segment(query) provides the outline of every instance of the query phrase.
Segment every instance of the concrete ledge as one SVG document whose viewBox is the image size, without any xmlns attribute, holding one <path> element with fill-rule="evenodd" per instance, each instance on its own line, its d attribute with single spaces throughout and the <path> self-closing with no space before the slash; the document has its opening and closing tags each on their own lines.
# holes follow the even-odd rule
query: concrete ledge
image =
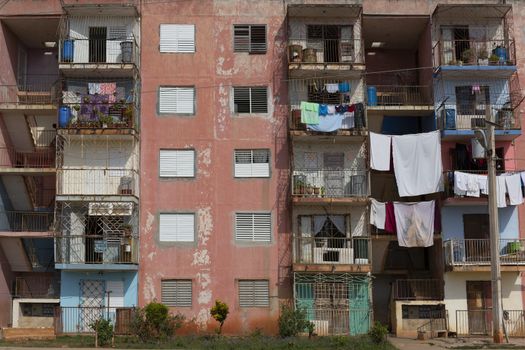
<svg viewBox="0 0 525 350">
<path fill-rule="evenodd" d="M 2 328 L 2 338 L 7 341 L 31 340 L 56 339 L 55 333 L 53 328 Z"/>
</svg>

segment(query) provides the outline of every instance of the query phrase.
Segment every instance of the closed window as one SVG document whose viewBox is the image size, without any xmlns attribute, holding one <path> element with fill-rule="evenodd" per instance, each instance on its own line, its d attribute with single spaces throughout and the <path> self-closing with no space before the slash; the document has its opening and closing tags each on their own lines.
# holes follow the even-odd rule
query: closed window
<svg viewBox="0 0 525 350">
<path fill-rule="evenodd" d="M 270 177 L 270 164 L 269 162 L 270 154 L 269 150 L 265 149 L 257 149 L 253 150 L 235 150 L 234 156 L 235 160 L 235 177 Z"/>
<path fill-rule="evenodd" d="M 268 96 L 267 87 L 233 87 L 234 103 L 234 109 L 235 113 L 241 114 L 260 113 L 268 113 Z"/>
<path fill-rule="evenodd" d="M 266 53 L 267 49 L 266 38 L 266 25 L 234 25 L 234 52 L 244 52 L 255 53 L 259 54 L 262 53 Z"/>
<path fill-rule="evenodd" d="M 239 296 L 239 303 L 240 307 L 269 307 L 269 280 L 238 280 Z"/>
<path fill-rule="evenodd" d="M 159 104 L 158 102 L 159 113 L 164 114 L 186 114 L 193 115 L 195 111 L 194 112 L 195 98 L 195 87 L 160 87 L 159 90 Z"/>
<path fill-rule="evenodd" d="M 161 280 L 161 301 L 164 305 L 168 306 L 183 307 L 192 307 L 192 280 L 174 280 Z"/>
<path fill-rule="evenodd" d="M 256 242 L 271 242 L 271 213 L 236 213 L 235 218 L 235 238 L 237 241 Z"/>
<path fill-rule="evenodd" d="M 159 172 L 160 177 L 194 177 L 195 173 L 195 150 L 160 150 L 159 161 L 160 161 Z"/>
<path fill-rule="evenodd" d="M 195 215 L 192 213 L 164 213 L 159 215 L 159 234 L 161 242 L 194 242 L 195 236 Z"/>
<path fill-rule="evenodd" d="M 191 24 L 160 24 L 160 53 L 195 53 L 195 26 Z"/>
</svg>

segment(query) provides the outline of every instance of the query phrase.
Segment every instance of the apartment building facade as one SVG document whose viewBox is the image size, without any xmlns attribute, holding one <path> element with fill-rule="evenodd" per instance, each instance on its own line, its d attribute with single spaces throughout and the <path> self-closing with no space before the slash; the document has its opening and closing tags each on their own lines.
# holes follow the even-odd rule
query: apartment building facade
<svg viewBox="0 0 525 350">
<path fill-rule="evenodd" d="M 231 307 L 224 331 L 231 334 L 247 333 L 257 328 L 275 334 L 282 301 L 306 310 L 319 335 L 366 333 L 373 321 L 381 321 L 399 336 L 411 336 L 432 326 L 434 330 L 461 334 L 491 335 L 491 318 L 487 199 L 485 192 L 462 193 L 457 179 L 486 175 L 486 165 L 474 139 L 474 129 L 483 127 L 487 115 L 495 119 L 498 175 L 515 179 L 523 168 L 521 126 L 521 63 L 525 54 L 525 39 L 520 31 L 525 5 L 519 1 L 474 0 L 468 1 L 321 0 L 253 1 L 231 0 L 113 2 L 48 0 L 38 7 L 32 2 L 16 1 L 1 7 L 0 100 L 2 151 L 0 194 L 3 207 L 0 239 L 2 270 L 2 324 L 28 328 L 33 313 L 42 317 L 43 326 L 59 325 L 59 332 L 81 332 L 105 310 L 116 323 L 131 307 L 158 300 L 207 331 L 217 327 L 208 312 L 217 298 Z M 412 196 L 401 196 L 395 165 L 380 169 L 372 165 L 373 135 L 397 137 L 438 133 L 440 154 L 430 168 L 443 169 L 441 189 Z M 503 181 L 510 194 L 499 203 L 503 300 L 510 335 L 524 335 L 522 279 L 523 253 L 520 228 L 525 212 L 509 187 L 517 183 Z M 403 247 L 397 234 L 370 220 L 373 202 L 389 205 L 433 202 L 435 219 L 429 241 L 418 247 Z M 408 153 L 399 155 L 403 161 L 410 161 Z"/>
</svg>

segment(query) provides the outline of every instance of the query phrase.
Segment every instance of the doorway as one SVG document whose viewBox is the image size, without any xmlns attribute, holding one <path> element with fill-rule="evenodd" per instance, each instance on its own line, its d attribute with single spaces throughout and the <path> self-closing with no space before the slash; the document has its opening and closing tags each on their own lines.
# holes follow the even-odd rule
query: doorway
<svg viewBox="0 0 525 350">
<path fill-rule="evenodd" d="M 490 243 L 489 236 L 490 238 L 489 214 L 463 214 L 464 235 L 465 241 L 464 245 L 466 262 L 479 263 L 490 263 Z"/>
<path fill-rule="evenodd" d="M 107 27 L 89 27 L 89 63 L 99 63 L 106 62 L 106 51 L 107 31 Z"/>
<path fill-rule="evenodd" d="M 492 306 L 492 301 L 491 297 L 492 291 L 490 281 L 466 281 L 467 302 L 468 316 L 469 334 L 487 335 L 491 334 Z"/>
<path fill-rule="evenodd" d="M 463 26 L 459 27 L 453 27 L 453 37 L 454 43 L 455 57 L 457 61 L 463 60 L 462 55 L 464 51 L 470 48 L 469 35 L 469 30 L 468 26 Z"/>
<path fill-rule="evenodd" d="M 324 183 L 327 197 L 342 197 L 344 194 L 344 181 L 345 175 L 343 170 L 344 168 L 344 153 L 336 152 L 323 153 Z"/>
</svg>

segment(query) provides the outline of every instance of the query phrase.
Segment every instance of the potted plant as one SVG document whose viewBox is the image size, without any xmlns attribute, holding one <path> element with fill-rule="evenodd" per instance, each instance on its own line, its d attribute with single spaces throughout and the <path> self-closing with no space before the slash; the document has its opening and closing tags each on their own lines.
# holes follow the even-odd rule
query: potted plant
<svg viewBox="0 0 525 350">
<path fill-rule="evenodd" d="M 86 103 L 90 103 L 91 101 L 91 97 L 86 95 L 86 96 L 83 97 L 83 102 Z"/>
<path fill-rule="evenodd" d="M 319 196 L 321 192 L 320 189 L 320 187 L 314 186 L 313 189 L 313 194 L 317 196 Z"/>
<path fill-rule="evenodd" d="M 77 112 L 79 112 L 81 108 L 82 107 L 78 104 L 74 104 L 76 105 L 73 105 L 73 109 Z"/>
<path fill-rule="evenodd" d="M 471 64 L 475 62 L 475 53 L 473 49 L 467 49 L 462 52 L 461 57 L 464 63 L 469 64 Z"/>
<path fill-rule="evenodd" d="M 489 61 L 488 57 L 488 53 L 486 49 L 481 49 L 478 55 L 478 65 L 488 65 Z"/>
<path fill-rule="evenodd" d="M 454 60 L 450 60 L 448 64 L 450 65 L 454 65 L 454 66 L 458 64 L 456 60 L 452 59 Z"/>
<path fill-rule="evenodd" d="M 493 53 L 493 54 L 490 55 L 489 60 L 489 64 L 491 65 L 495 65 L 499 64 L 499 57 Z"/>
<path fill-rule="evenodd" d="M 314 191 L 313 186 L 309 185 L 306 185 L 306 194 L 311 195 L 315 192 Z"/>
<path fill-rule="evenodd" d="M 305 185 L 306 185 L 304 180 L 300 178 L 296 178 L 294 182 L 294 194 L 299 195 L 304 195 L 305 193 Z"/>
</svg>

